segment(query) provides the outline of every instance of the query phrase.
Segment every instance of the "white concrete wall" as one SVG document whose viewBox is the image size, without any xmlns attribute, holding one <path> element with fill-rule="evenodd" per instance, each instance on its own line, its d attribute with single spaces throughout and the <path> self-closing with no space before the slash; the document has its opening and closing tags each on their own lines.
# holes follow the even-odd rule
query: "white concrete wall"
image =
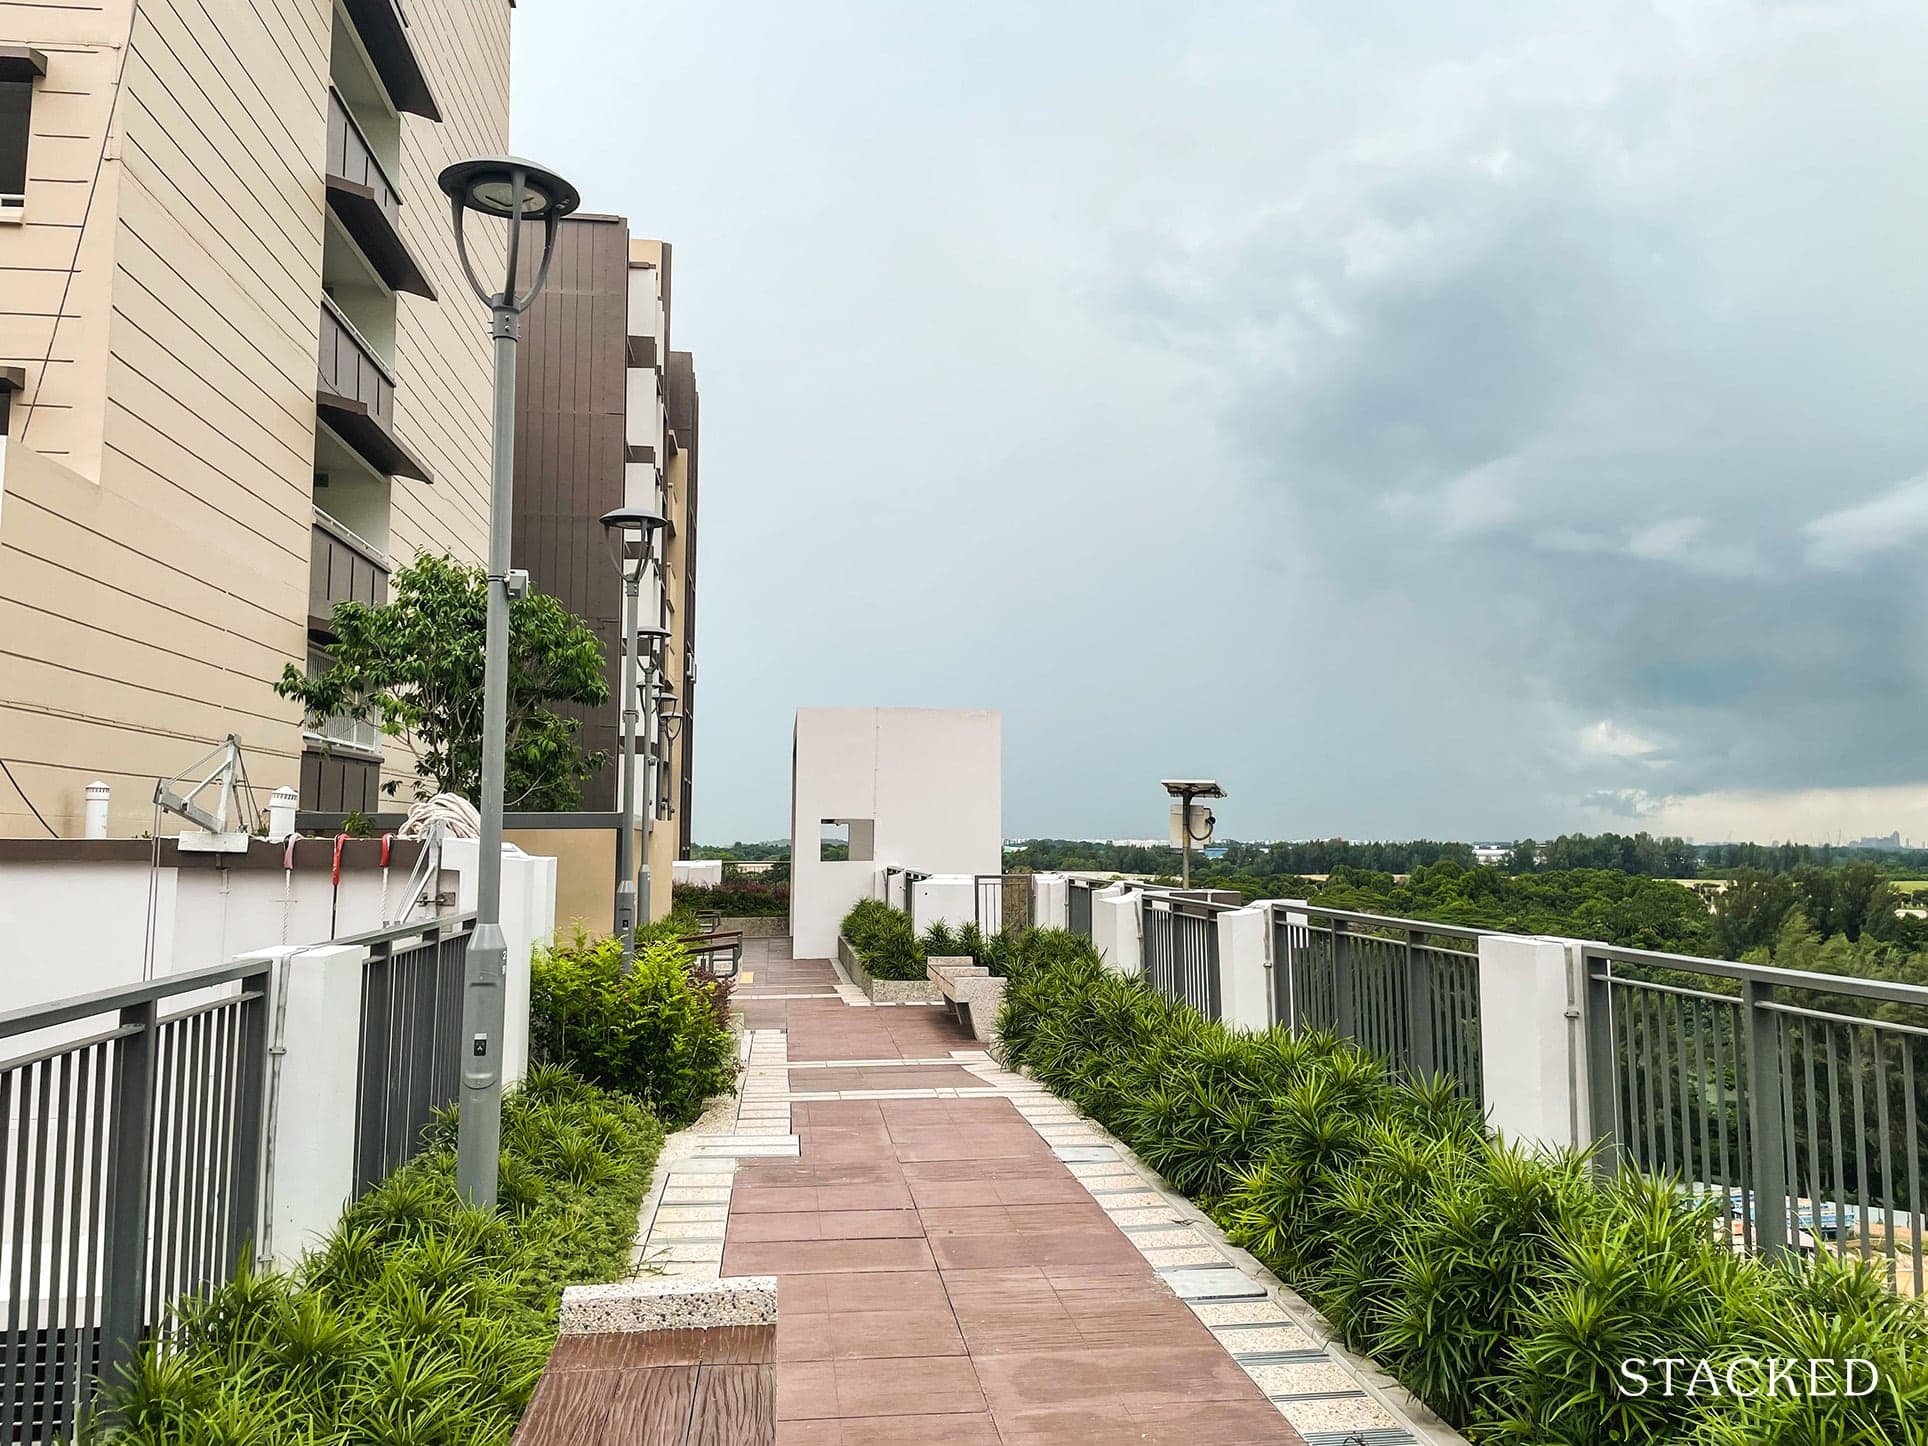
<svg viewBox="0 0 1928 1446">
<path fill-rule="evenodd" d="M 1045 873 L 1031 876 L 1033 894 L 1032 905 L 1034 926 L 1040 928 L 1063 929 L 1068 927 L 1068 886 L 1066 876 L 1061 874 Z"/>
<path fill-rule="evenodd" d="M 1108 967 L 1121 974 L 1138 975 L 1142 967 L 1140 908 L 1137 892 L 1115 885 L 1094 893 L 1092 900 L 1092 944 Z"/>
<path fill-rule="evenodd" d="M 382 879 L 378 870 L 345 871 L 338 891 L 327 869 L 303 868 L 290 877 L 281 870 L 164 867 L 156 872 L 145 862 L 0 862 L 0 992 L 11 1009 L 135 983 L 144 977 L 214 967 L 243 954 L 283 945 L 305 945 L 379 928 L 382 921 Z M 396 866 L 389 879 L 390 911 L 397 908 L 410 871 Z M 151 877 L 156 940 L 151 968 L 145 964 Z"/>
<path fill-rule="evenodd" d="M 672 884 L 705 887 L 719 887 L 723 880 L 723 860 L 677 860 L 672 863 Z"/>
<path fill-rule="evenodd" d="M 358 947 L 330 945 L 312 949 L 263 951 L 279 960 L 269 1035 L 284 1052 L 270 1063 L 264 1203 L 267 1252 L 278 1266 L 289 1267 L 333 1228 L 354 1190 L 356 1113 L 362 977 L 366 951 Z"/>
<path fill-rule="evenodd" d="M 912 912 L 919 933 L 935 924 L 942 923 L 956 930 L 976 922 L 976 880 L 974 875 L 949 874 L 936 876 L 916 882 L 913 887 L 914 903 Z"/>
<path fill-rule="evenodd" d="M 1270 944 L 1270 907 L 1265 903 L 1220 913 L 1214 922 L 1218 933 L 1221 1018 L 1226 1025 L 1239 1030 L 1262 1031 L 1271 1024 L 1269 948 Z"/>
<path fill-rule="evenodd" d="M 1582 1142 L 1590 1121 L 1584 1051 L 1585 990 L 1578 943 L 1555 938 L 1485 935 L 1478 940 L 1484 1101 L 1491 1127 L 1514 1142 L 1556 1149 Z"/>
<path fill-rule="evenodd" d="M 828 708 L 798 710 L 793 761 L 791 931 L 798 957 L 828 957 L 833 950 L 837 925 L 853 903 L 876 892 L 877 869 L 894 864 L 932 874 L 991 874 L 1002 868 L 1001 769 L 1001 719 L 994 711 L 876 708 Z M 822 820 L 869 820 L 872 825 L 872 859 L 829 863 L 816 858 Z"/>
</svg>

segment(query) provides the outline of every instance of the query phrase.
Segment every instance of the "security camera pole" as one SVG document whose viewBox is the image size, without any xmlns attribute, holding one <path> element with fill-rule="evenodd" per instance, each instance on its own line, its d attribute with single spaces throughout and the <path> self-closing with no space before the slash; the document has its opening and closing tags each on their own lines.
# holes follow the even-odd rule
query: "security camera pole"
<svg viewBox="0 0 1928 1446">
<path fill-rule="evenodd" d="M 1190 889 L 1190 863 L 1192 848 L 1195 838 L 1192 827 L 1192 805 L 1195 798 L 1219 799 L 1226 796 L 1219 784 L 1210 780 L 1163 780 L 1162 785 L 1170 797 L 1181 799 L 1180 824 L 1182 836 L 1182 864 L 1181 887 Z M 1205 835 L 1196 841 L 1202 842 L 1211 836 L 1209 828 Z"/>
</svg>

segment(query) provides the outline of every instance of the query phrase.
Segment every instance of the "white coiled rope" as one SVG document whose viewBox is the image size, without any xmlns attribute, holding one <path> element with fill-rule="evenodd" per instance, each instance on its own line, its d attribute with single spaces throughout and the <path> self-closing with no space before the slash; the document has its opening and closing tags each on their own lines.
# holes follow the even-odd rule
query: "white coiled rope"
<svg viewBox="0 0 1928 1446">
<path fill-rule="evenodd" d="M 478 810 L 466 798 L 450 793 L 443 793 L 412 803 L 405 821 L 398 832 L 399 837 L 407 839 L 426 839 L 433 823 L 441 821 L 447 837 L 474 839 L 480 838 L 480 822 Z"/>
</svg>

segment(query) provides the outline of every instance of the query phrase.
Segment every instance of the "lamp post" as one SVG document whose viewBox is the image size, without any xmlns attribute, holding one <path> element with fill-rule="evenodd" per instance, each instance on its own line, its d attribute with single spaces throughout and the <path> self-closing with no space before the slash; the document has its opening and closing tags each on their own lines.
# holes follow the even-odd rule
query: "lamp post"
<svg viewBox="0 0 1928 1446">
<path fill-rule="evenodd" d="M 476 1208 L 495 1208 L 500 1130 L 501 1058 L 507 949 L 500 916 L 510 598 L 526 591 L 526 575 L 512 578 L 510 570 L 518 319 L 544 287 L 561 220 L 579 206 L 578 192 L 562 178 L 533 163 L 509 156 L 460 161 L 440 173 L 439 184 L 448 197 L 459 259 L 469 283 L 490 311 L 495 354 L 494 417 L 485 655 L 477 921 L 466 958 L 463 1003 L 463 1062 L 458 1139 L 457 1182 L 459 1195 Z M 506 261 L 500 288 L 486 286 L 477 276 L 466 245 L 465 218 L 471 212 L 508 222 Z M 542 222 L 542 253 L 527 291 L 517 294 L 523 222 Z"/>
<path fill-rule="evenodd" d="M 641 508 L 624 506 L 604 514 L 600 519 L 625 592 L 623 627 L 621 804 L 617 840 L 617 880 L 614 907 L 614 928 L 620 942 L 622 970 L 626 973 L 633 963 L 635 931 L 638 923 L 638 884 L 634 850 L 635 794 L 639 690 L 638 686 L 639 646 L 644 634 L 652 639 L 652 652 L 668 634 L 660 626 L 638 631 L 637 620 L 641 580 L 651 559 L 654 536 L 667 525 L 664 518 Z M 649 868 L 646 843 L 641 876 L 647 881 Z"/>
</svg>

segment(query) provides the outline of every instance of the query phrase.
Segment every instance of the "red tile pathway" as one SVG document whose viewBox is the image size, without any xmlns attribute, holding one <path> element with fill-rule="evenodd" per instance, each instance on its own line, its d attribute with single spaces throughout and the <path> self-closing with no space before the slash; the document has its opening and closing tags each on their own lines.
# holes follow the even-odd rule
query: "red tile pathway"
<svg viewBox="0 0 1928 1446">
<path fill-rule="evenodd" d="M 1158 1446 L 1302 1446 L 1300 1437 L 1186 1306 L 1179 1301 L 1034 1129 L 1004 1098 L 800 1100 L 791 1107 L 800 1158 L 742 1160 L 731 1193 L 722 1273 L 777 1276 L 777 1446 L 1074 1446 L 1135 1442 Z M 921 1088 L 935 1066 L 878 1064 L 878 1060 L 932 1060 L 976 1045 L 937 1008 L 917 1006 L 864 1007 L 796 994 L 830 993 L 836 980 L 828 962 L 788 959 L 786 940 L 752 942 L 737 1003 L 753 1028 L 788 1030 L 789 1061 L 864 1061 L 861 1067 L 793 1071 L 792 1091 Z"/>
</svg>

